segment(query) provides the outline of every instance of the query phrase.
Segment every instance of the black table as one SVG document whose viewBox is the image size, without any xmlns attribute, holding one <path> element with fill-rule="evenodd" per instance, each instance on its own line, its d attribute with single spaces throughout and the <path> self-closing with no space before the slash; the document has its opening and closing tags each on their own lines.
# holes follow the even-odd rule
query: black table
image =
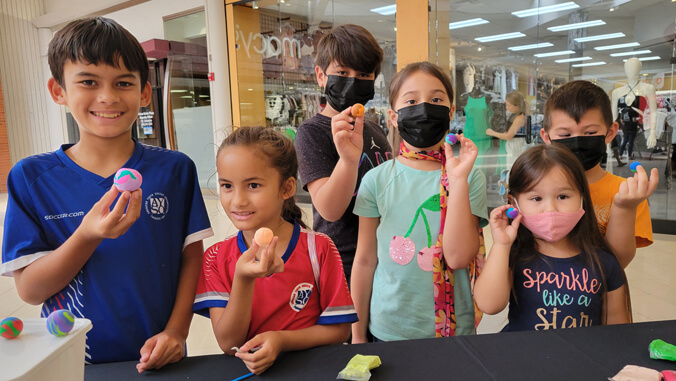
<svg viewBox="0 0 676 381">
<path fill-rule="evenodd" d="M 372 371 L 371 380 L 438 380 L 443 379 L 464 380 L 606 380 L 629 364 L 643 366 L 659 370 L 676 370 L 676 362 L 650 359 L 648 347 L 652 340 L 661 339 L 672 344 L 676 343 L 676 320 L 621 325 L 542 331 L 503 333 L 449 338 L 320 347 L 310 350 L 281 354 L 274 365 L 261 375 L 252 377 L 247 380 L 335 380 L 338 373 L 355 354 L 379 355 L 383 365 Z M 186 380 L 231 380 L 250 372 L 239 359 L 225 355 L 187 357 L 160 370 L 138 374 L 134 362 L 89 365 L 85 366 L 85 380 L 132 380 L 139 379 Z"/>
</svg>

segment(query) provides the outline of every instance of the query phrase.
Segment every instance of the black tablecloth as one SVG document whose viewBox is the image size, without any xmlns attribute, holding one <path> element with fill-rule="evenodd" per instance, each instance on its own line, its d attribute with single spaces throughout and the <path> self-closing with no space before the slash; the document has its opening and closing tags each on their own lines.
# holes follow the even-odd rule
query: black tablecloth
<svg viewBox="0 0 676 381">
<path fill-rule="evenodd" d="M 260 376 L 255 376 L 247 380 L 335 380 L 339 372 L 355 354 L 379 355 L 383 365 L 372 371 L 371 380 L 439 380 L 443 379 L 466 380 L 606 380 L 629 364 L 643 366 L 659 370 L 676 370 L 676 363 L 650 359 L 648 346 L 653 339 L 661 339 L 670 343 L 676 343 L 676 321 L 656 322 L 545 331 L 517 332 L 435 339 L 320 347 L 310 350 L 281 354 L 274 365 Z M 225 355 L 187 357 L 160 370 L 138 374 L 134 362 L 89 365 L 85 367 L 85 380 L 121 380 L 150 379 L 183 380 L 231 380 L 250 372 L 239 359 Z"/>
</svg>

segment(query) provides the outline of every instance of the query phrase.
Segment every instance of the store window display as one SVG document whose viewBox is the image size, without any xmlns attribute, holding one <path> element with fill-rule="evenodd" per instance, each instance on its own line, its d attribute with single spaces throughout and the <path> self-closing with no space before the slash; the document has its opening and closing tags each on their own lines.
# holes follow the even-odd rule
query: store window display
<svg viewBox="0 0 676 381">
<path fill-rule="evenodd" d="M 639 77 L 642 65 L 638 58 L 630 58 L 624 65 L 624 69 L 628 83 L 616 89 L 612 93 L 612 104 L 613 118 L 621 123 L 623 134 L 622 142 L 620 146 L 620 156 L 627 147 L 628 158 L 631 158 L 635 139 L 638 132 L 640 121 L 645 112 L 639 108 L 641 103 L 640 98 L 642 97 L 647 100 L 647 108 L 650 112 L 650 115 L 657 115 L 656 91 L 654 85 L 642 82 Z M 657 117 L 649 118 L 649 125 L 644 127 L 649 133 L 646 144 L 648 149 L 652 149 L 656 144 L 656 135 Z"/>
</svg>

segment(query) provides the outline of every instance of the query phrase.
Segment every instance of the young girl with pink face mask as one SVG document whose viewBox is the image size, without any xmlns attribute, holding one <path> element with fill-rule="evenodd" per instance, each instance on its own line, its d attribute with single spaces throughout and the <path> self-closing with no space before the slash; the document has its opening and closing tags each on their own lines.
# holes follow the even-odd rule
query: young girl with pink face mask
<svg viewBox="0 0 676 381">
<path fill-rule="evenodd" d="M 477 280 L 474 294 L 477 305 L 486 314 L 497 314 L 509 304 L 508 323 L 502 331 L 537 330 L 567 328 L 596 325 L 629 323 L 631 319 L 626 301 L 627 287 L 623 271 L 614 255 L 610 252 L 598 228 L 583 168 L 569 149 L 555 145 L 540 145 L 529 149 L 518 158 L 510 171 L 509 184 L 509 204 L 493 209 L 490 219 L 493 244 L 483 271 Z M 517 209 L 518 214 L 511 222 L 507 213 L 510 207 Z"/>
</svg>

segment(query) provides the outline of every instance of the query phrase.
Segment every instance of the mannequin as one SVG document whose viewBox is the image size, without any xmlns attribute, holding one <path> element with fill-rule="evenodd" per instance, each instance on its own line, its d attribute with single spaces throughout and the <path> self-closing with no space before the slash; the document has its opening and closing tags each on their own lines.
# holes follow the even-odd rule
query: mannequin
<svg viewBox="0 0 676 381">
<path fill-rule="evenodd" d="M 657 115 L 656 91 L 653 85 L 641 82 L 639 76 L 642 66 L 641 62 L 636 58 L 629 58 L 624 66 L 627 79 L 627 84 L 612 91 L 611 103 L 613 116 L 613 120 L 617 120 L 618 114 L 618 104 L 623 96 L 625 105 L 633 105 L 635 98 L 642 96 L 647 99 L 650 112 L 651 115 Z M 651 149 L 656 146 L 656 126 L 657 118 L 651 116 L 649 130 L 649 136 L 647 140 L 647 148 Z M 635 107 L 631 107 L 639 114 L 643 116 L 643 112 Z"/>
<path fill-rule="evenodd" d="M 469 65 L 464 69 L 463 74 L 463 83 L 466 90 L 466 92 L 462 95 L 470 93 L 474 88 L 474 75 L 476 71 L 475 70 L 471 65 Z"/>
</svg>

